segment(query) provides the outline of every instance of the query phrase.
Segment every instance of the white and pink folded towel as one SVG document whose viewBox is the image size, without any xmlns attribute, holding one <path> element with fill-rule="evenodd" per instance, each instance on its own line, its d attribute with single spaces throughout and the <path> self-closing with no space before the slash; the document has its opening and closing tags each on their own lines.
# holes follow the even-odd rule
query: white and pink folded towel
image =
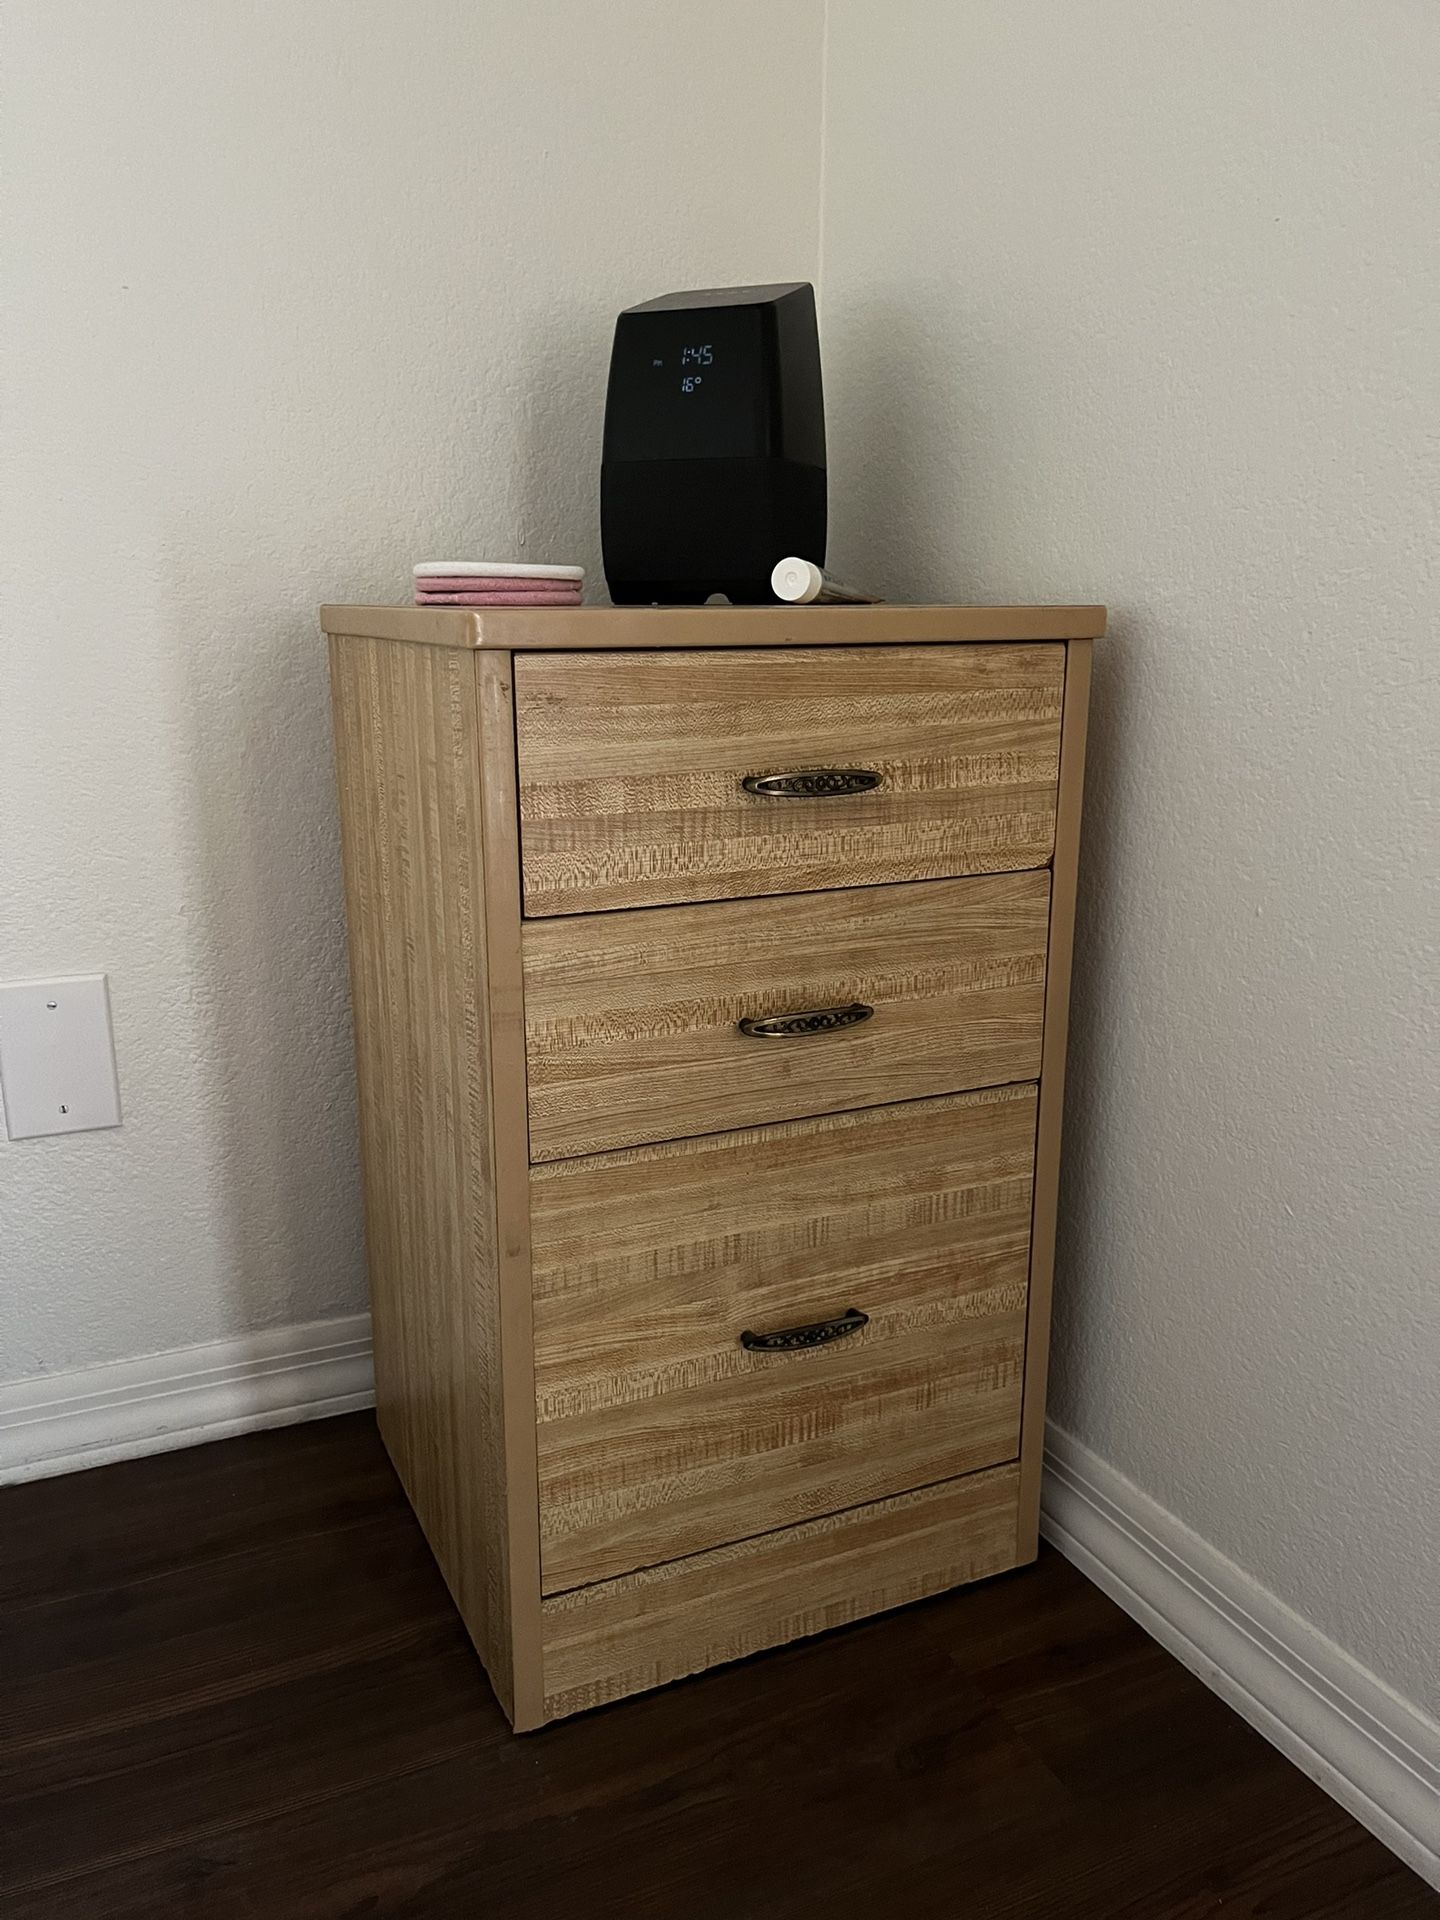
<svg viewBox="0 0 1440 1920">
<path fill-rule="evenodd" d="M 575 566 L 552 566 L 520 562 L 481 562 L 441 561 L 418 564 L 414 569 L 414 594 L 416 606 L 475 607 L 516 606 L 538 607 L 580 605 L 585 570 Z"/>
</svg>

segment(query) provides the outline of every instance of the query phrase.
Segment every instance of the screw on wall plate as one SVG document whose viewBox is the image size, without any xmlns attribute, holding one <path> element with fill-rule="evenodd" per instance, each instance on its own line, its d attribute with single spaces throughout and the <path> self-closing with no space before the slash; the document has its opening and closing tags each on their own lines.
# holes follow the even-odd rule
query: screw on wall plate
<svg viewBox="0 0 1440 1920">
<path fill-rule="evenodd" d="M 62 1103 L 59 1108 L 59 1112 L 63 1115 L 68 1113 L 69 1110 L 68 1105 Z"/>
<path fill-rule="evenodd" d="M 54 1000 L 47 1000 L 46 1005 L 48 1010 L 56 1010 L 59 1004 Z"/>
</svg>

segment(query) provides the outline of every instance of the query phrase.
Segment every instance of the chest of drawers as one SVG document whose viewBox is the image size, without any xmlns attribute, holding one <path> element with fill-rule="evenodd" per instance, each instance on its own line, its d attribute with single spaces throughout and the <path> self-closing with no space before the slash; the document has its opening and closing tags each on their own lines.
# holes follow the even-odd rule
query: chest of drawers
<svg viewBox="0 0 1440 1920">
<path fill-rule="evenodd" d="M 327 606 L 349 936 L 379 1427 L 504 1710 L 519 1730 L 1028 1561 L 1036 1550 L 1065 1036 L 1091 642 L 1105 625 L 1102 608 L 502 609 L 484 613 Z"/>
</svg>

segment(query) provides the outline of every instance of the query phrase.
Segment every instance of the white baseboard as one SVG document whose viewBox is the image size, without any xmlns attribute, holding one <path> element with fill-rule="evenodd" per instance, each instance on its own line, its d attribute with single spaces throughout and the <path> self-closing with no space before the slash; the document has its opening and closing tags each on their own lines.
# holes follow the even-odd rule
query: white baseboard
<svg viewBox="0 0 1440 1920">
<path fill-rule="evenodd" d="M 363 1314 L 254 1333 L 230 1340 L 0 1386 L 0 1485 L 36 1478 L 358 1409 L 374 1402 L 369 1317 Z"/>
<path fill-rule="evenodd" d="M 1431 1885 L 1440 1888 L 1440 1725 L 1406 1701 L 1080 1442 L 1052 1425 L 1049 1429 L 1041 1531 L 1057 1548 L 1187 1667 Z"/>
</svg>

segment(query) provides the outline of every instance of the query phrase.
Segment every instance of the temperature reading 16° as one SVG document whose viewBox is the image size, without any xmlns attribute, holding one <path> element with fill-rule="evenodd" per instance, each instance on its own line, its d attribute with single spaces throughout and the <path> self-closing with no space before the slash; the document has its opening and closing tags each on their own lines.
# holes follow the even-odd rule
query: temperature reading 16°
<svg viewBox="0 0 1440 1920">
<path fill-rule="evenodd" d="M 681 392 L 687 394 L 693 392 L 702 382 L 700 375 L 684 375 L 681 380 Z"/>
</svg>

